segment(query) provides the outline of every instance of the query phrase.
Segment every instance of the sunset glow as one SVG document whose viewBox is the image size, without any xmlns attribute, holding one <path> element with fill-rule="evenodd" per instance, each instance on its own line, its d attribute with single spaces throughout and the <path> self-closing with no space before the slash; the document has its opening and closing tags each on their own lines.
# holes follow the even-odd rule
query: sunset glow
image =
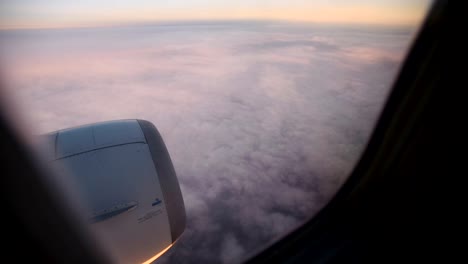
<svg viewBox="0 0 468 264">
<path fill-rule="evenodd" d="M 148 264 L 152 263 L 161 256 L 172 247 L 173 244 L 170 245 L 161 251 L 157 254 L 152 257 L 146 261 L 141 264 Z"/>
<path fill-rule="evenodd" d="M 81 27 L 116 25 L 131 23 L 147 23 L 159 21 L 202 20 L 279 20 L 335 24 L 361 24 L 384 25 L 412 25 L 420 21 L 428 5 L 428 0 L 410 1 L 368 1 L 362 0 L 342 1 L 257 1 L 253 4 L 249 1 L 221 2 L 213 2 L 204 0 L 186 1 L 171 1 L 171 3 L 164 3 L 140 1 L 95 1 L 84 1 L 79 3 L 44 1 L 35 1 L 31 2 L 24 0 L 20 1 L 8 1 L 0 3 L 0 28 L 6 29 L 15 28 L 46 28 Z"/>
</svg>

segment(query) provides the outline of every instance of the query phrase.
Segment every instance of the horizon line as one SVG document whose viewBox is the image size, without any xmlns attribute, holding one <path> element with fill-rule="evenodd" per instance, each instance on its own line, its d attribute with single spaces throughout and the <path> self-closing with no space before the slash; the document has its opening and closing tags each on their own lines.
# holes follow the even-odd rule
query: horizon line
<svg viewBox="0 0 468 264">
<path fill-rule="evenodd" d="M 6 26 L 0 25 L 0 31 L 19 30 L 43 30 L 66 29 L 81 29 L 104 28 L 110 28 L 132 26 L 150 26 L 152 25 L 157 26 L 184 25 L 200 23 L 206 23 L 217 24 L 241 22 L 248 23 L 280 23 L 295 24 L 312 25 L 335 26 L 342 26 L 346 27 L 357 26 L 365 26 L 391 28 L 413 28 L 418 26 L 423 21 L 400 23 L 390 23 L 374 22 L 374 23 L 358 21 L 350 22 L 334 22 L 324 21 L 302 20 L 278 19 L 256 18 L 235 18 L 233 19 L 167 19 L 155 20 L 137 21 L 115 22 L 87 23 L 79 23 L 56 25 L 10 25 Z"/>
</svg>

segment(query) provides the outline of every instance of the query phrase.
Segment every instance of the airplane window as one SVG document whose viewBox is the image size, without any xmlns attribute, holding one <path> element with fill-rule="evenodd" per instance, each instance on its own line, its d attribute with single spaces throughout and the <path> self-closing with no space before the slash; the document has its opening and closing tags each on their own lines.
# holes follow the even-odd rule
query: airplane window
<svg viewBox="0 0 468 264">
<path fill-rule="evenodd" d="M 401 63 L 430 3 L 428 0 L 394 1 L 227 1 L 179 0 L 167 2 L 151 1 L 68 1 L 3 1 L 0 5 L 0 77 L 7 87 L 5 92 L 19 109 L 33 136 L 93 123 L 126 119 L 148 120 L 157 127 L 166 145 L 176 172 L 186 210 L 186 230 L 166 253 L 157 259 L 161 263 L 235 263 L 311 218 L 327 203 L 346 179 L 365 146 Z M 103 133 L 113 133 L 123 126 L 135 135 L 130 138 L 115 137 L 133 143 L 147 142 L 146 133 L 134 128 L 138 121 L 98 128 Z M 131 199 L 114 203 L 111 212 L 103 205 L 95 214 L 104 219 L 141 206 Z M 140 153 L 135 164 L 144 164 L 146 149 L 128 144 L 127 149 Z M 159 206 L 164 196 L 152 197 L 148 207 Z M 69 147 L 76 151 L 89 147 L 79 144 Z M 96 154 L 89 160 L 111 161 Z M 146 165 L 139 165 L 137 170 L 146 173 Z M 147 187 L 156 183 L 141 178 Z M 98 141 L 108 145 L 106 134 Z M 88 189 L 90 197 L 101 190 Z M 138 220 L 158 214 L 152 211 Z M 112 172 L 122 171 L 114 164 Z"/>
</svg>

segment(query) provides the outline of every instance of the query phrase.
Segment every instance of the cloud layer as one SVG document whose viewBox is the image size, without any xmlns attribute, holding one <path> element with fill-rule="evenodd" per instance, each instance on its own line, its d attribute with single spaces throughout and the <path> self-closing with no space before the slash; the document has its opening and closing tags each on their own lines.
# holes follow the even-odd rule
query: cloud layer
<svg viewBox="0 0 468 264">
<path fill-rule="evenodd" d="M 188 263 L 236 262 L 314 215 L 333 195 L 346 178 L 364 147 L 412 35 L 412 30 L 381 28 L 342 28 L 280 23 L 225 23 L 180 24 L 160 26 L 154 25 L 114 28 L 30 31 L 7 31 L 0 33 L 1 67 L 25 113 L 34 124 L 38 133 L 89 123 L 114 119 L 134 118 L 147 119 L 158 127 L 167 145 L 177 172 L 186 204 L 188 219 L 186 232 L 174 248 L 162 258 L 161 262 Z"/>
</svg>

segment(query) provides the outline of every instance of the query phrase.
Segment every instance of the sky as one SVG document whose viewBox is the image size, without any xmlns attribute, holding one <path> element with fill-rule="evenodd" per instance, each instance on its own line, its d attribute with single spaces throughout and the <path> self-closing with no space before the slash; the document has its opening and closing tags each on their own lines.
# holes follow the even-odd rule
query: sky
<svg viewBox="0 0 468 264">
<path fill-rule="evenodd" d="M 246 0 L 228 1 L 206 0 L 181 0 L 163 1 L 141 0 L 128 1 L 116 0 L 93 0 L 71 1 L 47 0 L 9 0 L 0 2 L 0 28 L 45 28 L 90 26 L 180 20 L 219 20 L 246 19 L 304 21 L 320 23 L 351 24 L 413 25 L 419 21 L 424 14 L 430 0 L 382 0 L 378 1 L 368 0 L 338 0 L 334 1 L 320 0 L 316 1 L 296 0 L 281 1 L 277 0 L 262 0 L 254 1 Z"/>
<path fill-rule="evenodd" d="M 349 174 L 364 148 L 396 74 L 417 29 L 417 24 L 407 27 L 324 26 L 316 24 L 246 20 L 240 21 L 183 22 L 112 27 L 0 31 L 0 71 L 12 97 L 30 123 L 30 133 L 39 134 L 89 123 L 118 119 L 146 119 L 155 124 L 161 133 L 168 148 L 179 180 L 187 211 L 187 227 L 179 241 L 160 259 L 159 263 L 235 263 L 309 219 L 331 199 Z"/>
</svg>

